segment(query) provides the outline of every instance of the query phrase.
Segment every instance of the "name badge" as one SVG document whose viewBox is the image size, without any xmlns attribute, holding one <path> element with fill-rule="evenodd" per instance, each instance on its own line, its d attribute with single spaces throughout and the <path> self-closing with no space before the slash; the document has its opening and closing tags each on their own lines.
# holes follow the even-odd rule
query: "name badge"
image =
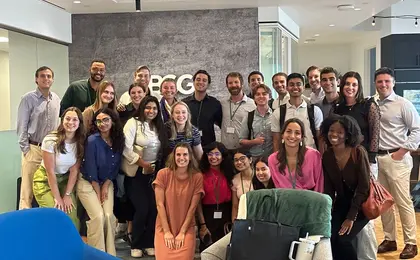
<svg viewBox="0 0 420 260">
<path fill-rule="evenodd" d="M 233 127 L 227 127 L 227 133 L 232 134 L 236 133 L 235 132 L 235 128 Z"/>
<path fill-rule="evenodd" d="M 222 211 L 215 211 L 214 214 L 214 219 L 221 219 L 222 217 Z"/>
<path fill-rule="evenodd" d="M 203 134 L 202 130 L 199 131 L 199 132 L 199 133 L 202 138 Z"/>
</svg>

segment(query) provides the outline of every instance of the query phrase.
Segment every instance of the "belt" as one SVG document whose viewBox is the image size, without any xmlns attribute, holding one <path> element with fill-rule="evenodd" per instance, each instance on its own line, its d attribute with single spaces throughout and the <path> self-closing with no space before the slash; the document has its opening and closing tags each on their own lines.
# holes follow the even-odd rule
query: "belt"
<svg viewBox="0 0 420 260">
<path fill-rule="evenodd" d="M 390 154 L 395 152 L 399 150 L 399 148 L 395 148 L 397 149 L 383 150 L 378 150 L 378 154 L 381 155 Z"/>
<path fill-rule="evenodd" d="M 41 147 L 40 146 L 43 144 L 41 143 L 40 143 L 29 140 L 29 144 L 37 146 Z"/>
</svg>

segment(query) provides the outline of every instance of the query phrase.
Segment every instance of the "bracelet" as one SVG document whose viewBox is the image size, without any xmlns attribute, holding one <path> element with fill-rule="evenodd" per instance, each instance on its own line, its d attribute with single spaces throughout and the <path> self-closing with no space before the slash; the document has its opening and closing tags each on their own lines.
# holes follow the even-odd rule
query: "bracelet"
<svg viewBox="0 0 420 260">
<path fill-rule="evenodd" d="M 66 192 L 65 195 L 67 196 L 71 196 L 72 192 Z"/>
</svg>

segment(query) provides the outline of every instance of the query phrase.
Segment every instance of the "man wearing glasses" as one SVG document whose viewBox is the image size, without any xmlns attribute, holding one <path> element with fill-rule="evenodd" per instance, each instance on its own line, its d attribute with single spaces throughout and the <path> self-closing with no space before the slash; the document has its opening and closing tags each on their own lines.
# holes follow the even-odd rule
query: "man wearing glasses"
<svg viewBox="0 0 420 260">
<path fill-rule="evenodd" d="M 323 120 L 322 110 L 316 106 L 308 104 L 302 97 L 304 85 L 304 79 L 302 75 L 298 73 L 292 73 L 287 78 L 287 90 L 289 93 L 290 97 L 289 101 L 281 106 L 273 112 L 271 125 L 271 129 L 273 136 L 273 151 L 278 151 L 281 140 L 281 130 L 285 121 L 291 118 L 298 118 L 305 124 L 305 145 L 316 148 L 317 139 L 319 135 L 320 126 Z"/>
<path fill-rule="evenodd" d="M 103 60 L 96 59 L 91 62 L 89 71 L 90 75 L 89 79 L 84 79 L 72 82 L 66 91 L 62 99 L 61 104 L 60 115 L 69 107 L 73 106 L 79 108 L 83 112 L 85 108 L 93 104 L 95 100 L 96 96 L 96 92 L 97 88 L 105 76 L 106 70 L 106 66 Z"/>
</svg>

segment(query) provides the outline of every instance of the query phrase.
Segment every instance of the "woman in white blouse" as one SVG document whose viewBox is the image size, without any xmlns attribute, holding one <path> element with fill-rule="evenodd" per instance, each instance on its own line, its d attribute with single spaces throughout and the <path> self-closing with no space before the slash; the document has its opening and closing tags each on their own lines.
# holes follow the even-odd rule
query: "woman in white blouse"
<svg viewBox="0 0 420 260">
<path fill-rule="evenodd" d="M 155 174 L 161 167 L 162 163 L 159 159 L 162 153 L 161 150 L 165 145 L 167 139 L 164 130 L 159 103 L 156 97 L 150 96 L 146 96 L 141 102 L 138 110 L 134 117 L 128 120 L 124 128 L 125 139 L 125 148 L 123 154 L 130 164 L 135 164 L 139 166 L 135 177 L 125 177 L 125 185 L 128 197 L 133 205 L 135 210 L 132 223 L 131 246 L 131 257 L 143 257 L 143 249 L 147 255 L 154 255 L 154 242 L 155 224 L 157 213 L 154 191 L 151 184 L 154 179 Z"/>
<path fill-rule="evenodd" d="M 64 111 L 62 120 L 56 132 L 49 133 L 43 140 L 41 148 L 42 152 L 42 161 L 39 169 L 35 172 L 33 182 L 33 189 L 34 195 L 40 207 L 54 207 L 67 213 L 75 225 L 78 230 L 79 224 L 76 209 L 76 200 L 73 191 L 77 178 L 81 162 L 83 158 L 85 137 L 81 110 L 75 107 L 70 107 Z"/>
</svg>

